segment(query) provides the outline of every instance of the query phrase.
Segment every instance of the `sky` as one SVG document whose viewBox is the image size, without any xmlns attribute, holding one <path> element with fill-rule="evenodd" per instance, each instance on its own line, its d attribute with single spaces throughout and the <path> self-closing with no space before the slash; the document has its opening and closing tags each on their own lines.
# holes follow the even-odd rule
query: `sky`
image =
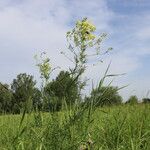
<svg viewBox="0 0 150 150">
<path fill-rule="evenodd" d="M 35 67 L 34 55 L 39 53 L 45 51 L 50 58 L 53 67 L 59 66 L 63 69 L 68 69 L 70 62 L 60 54 L 60 51 L 66 51 L 67 47 L 66 32 L 72 29 L 76 21 L 86 17 L 97 27 L 97 32 L 102 33 L 107 33 L 107 37 L 103 43 L 102 49 L 105 48 L 112 47 L 113 51 L 101 59 L 104 61 L 93 67 L 89 67 L 85 73 L 85 77 L 90 78 L 88 85 L 85 90 L 85 93 L 89 93 L 91 88 L 92 81 L 96 87 L 99 80 L 102 76 L 108 65 L 111 62 L 109 73 L 117 74 L 126 73 L 125 75 L 113 78 L 114 81 L 112 85 L 121 87 L 127 85 L 127 87 L 118 92 L 123 96 L 124 100 L 128 99 L 130 95 L 137 95 L 139 99 L 140 99 L 146 96 L 150 89 L 150 71 L 149 67 L 150 63 L 150 1 L 148 0 L 81 0 L 6 0 L 0 0 L 0 76 L 0 82 L 10 84 L 15 77 L 20 73 L 24 73 L 25 72 L 34 76 L 37 81 L 39 81 L 39 77 L 38 68 Z M 59 72 L 58 70 L 52 74 L 53 79 Z"/>
</svg>

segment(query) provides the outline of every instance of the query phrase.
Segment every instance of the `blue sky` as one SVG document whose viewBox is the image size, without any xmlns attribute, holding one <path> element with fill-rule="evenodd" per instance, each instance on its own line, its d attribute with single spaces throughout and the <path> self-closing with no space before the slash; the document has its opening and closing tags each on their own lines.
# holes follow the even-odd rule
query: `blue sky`
<svg viewBox="0 0 150 150">
<path fill-rule="evenodd" d="M 113 85 L 123 86 L 128 84 L 130 85 L 119 93 L 124 97 L 125 101 L 131 94 L 135 94 L 140 98 L 144 97 L 150 89 L 150 71 L 149 67 L 150 63 L 150 4 L 149 0 L 90 0 L 48 0 L 0 0 L 0 66 L 1 70 L 0 77 L 0 81 L 4 83 L 11 83 L 17 74 L 25 72 L 34 75 L 36 79 L 39 79 L 39 75 L 33 58 L 34 54 L 44 51 L 46 51 L 48 54 L 54 67 L 58 65 L 63 69 L 67 69 L 69 64 L 67 60 L 60 55 L 60 50 L 66 50 L 66 41 L 65 36 L 66 32 L 72 28 L 76 20 L 87 16 L 97 27 L 99 33 L 105 32 L 108 34 L 107 38 L 104 42 L 102 48 L 113 47 L 113 51 L 109 55 L 104 58 L 104 63 L 98 65 L 92 68 L 91 66 L 86 72 L 84 76 L 90 77 L 94 80 L 95 86 L 110 61 L 112 62 L 110 70 L 110 73 L 126 73 L 126 75 L 121 77 L 115 78 Z M 89 82 L 89 85 L 85 91 L 89 91 L 91 87 Z M 58 72 L 53 74 L 53 78 Z"/>
</svg>

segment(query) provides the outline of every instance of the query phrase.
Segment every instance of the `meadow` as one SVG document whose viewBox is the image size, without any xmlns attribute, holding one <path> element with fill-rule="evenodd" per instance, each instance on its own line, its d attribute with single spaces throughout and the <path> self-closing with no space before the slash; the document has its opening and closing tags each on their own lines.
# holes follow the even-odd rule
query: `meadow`
<svg viewBox="0 0 150 150">
<path fill-rule="evenodd" d="M 150 150 L 150 105 L 146 104 L 138 104 L 134 105 L 125 105 L 97 108 L 89 115 L 88 109 L 82 113 L 74 115 L 72 111 L 62 111 L 53 113 L 33 112 L 29 114 L 24 113 L 19 115 L 4 115 L 0 116 L 0 150 L 49 150 L 53 149 L 58 150 L 84 150 L 88 149 L 101 150 Z M 38 118 L 40 113 L 41 122 L 40 124 Z"/>
</svg>

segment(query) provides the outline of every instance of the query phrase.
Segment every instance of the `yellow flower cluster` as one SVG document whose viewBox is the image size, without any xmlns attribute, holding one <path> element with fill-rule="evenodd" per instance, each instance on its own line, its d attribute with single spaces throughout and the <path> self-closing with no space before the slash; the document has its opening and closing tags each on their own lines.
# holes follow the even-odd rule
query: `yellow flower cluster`
<svg viewBox="0 0 150 150">
<path fill-rule="evenodd" d="M 79 21 L 76 23 L 76 27 L 80 30 L 82 37 L 83 40 L 92 40 L 96 38 L 96 37 L 93 33 L 96 29 L 97 28 L 86 19 L 85 20 Z"/>
</svg>

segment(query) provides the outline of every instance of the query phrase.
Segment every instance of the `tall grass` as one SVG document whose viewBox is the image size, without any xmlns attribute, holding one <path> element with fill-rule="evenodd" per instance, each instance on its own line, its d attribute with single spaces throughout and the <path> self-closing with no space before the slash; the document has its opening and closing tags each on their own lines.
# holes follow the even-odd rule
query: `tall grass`
<svg viewBox="0 0 150 150">
<path fill-rule="evenodd" d="M 88 120 L 88 112 L 86 111 L 79 114 L 74 114 L 74 112 L 66 112 L 64 111 L 53 114 L 47 113 L 41 113 L 43 119 L 42 126 L 36 126 L 34 114 L 26 114 L 22 123 L 20 127 L 21 115 L 5 115 L 0 117 L 0 149 L 4 149 L 33 150 L 50 150 L 48 149 L 57 150 L 61 149 L 64 150 L 74 150 L 87 148 L 91 149 L 114 150 L 150 150 L 150 115 L 149 117 L 150 109 L 150 105 L 145 105 L 140 104 L 131 106 L 130 105 L 107 107 L 101 108 L 97 108 L 90 118 L 90 123 Z M 67 113 L 71 113 L 73 115 L 67 115 Z M 74 119 L 76 115 L 78 119 Z"/>
</svg>

